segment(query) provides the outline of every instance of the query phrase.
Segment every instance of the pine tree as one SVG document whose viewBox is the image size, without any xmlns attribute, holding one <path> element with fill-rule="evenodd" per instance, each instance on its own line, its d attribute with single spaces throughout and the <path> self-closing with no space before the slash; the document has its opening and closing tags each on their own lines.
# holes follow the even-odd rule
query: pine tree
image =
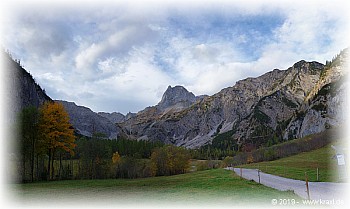
<svg viewBox="0 0 350 209">
<path fill-rule="evenodd" d="M 37 151 L 36 147 L 37 145 L 38 127 L 39 113 L 37 108 L 33 106 L 29 106 L 31 107 L 24 108 L 21 113 L 20 115 L 21 127 L 21 139 L 20 146 L 22 157 L 22 167 L 23 171 L 22 176 L 22 180 L 25 180 L 25 169 L 26 171 L 25 163 L 27 159 L 28 158 L 29 158 L 30 164 L 30 170 L 31 180 L 33 183 L 34 179 L 34 158 Z"/>
</svg>

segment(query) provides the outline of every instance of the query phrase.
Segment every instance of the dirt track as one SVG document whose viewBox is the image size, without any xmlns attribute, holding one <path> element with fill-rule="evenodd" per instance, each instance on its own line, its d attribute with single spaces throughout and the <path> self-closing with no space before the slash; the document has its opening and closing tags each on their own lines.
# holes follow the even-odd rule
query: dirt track
<svg viewBox="0 0 350 209">
<path fill-rule="evenodd" d="M 346 192 L 349 185 L 348 183 L 343 183 L 321 182 L 309 182 L 309 189 L 310 199 L 317 200 L 321 199 L 324 200 L 341 199 L 345 199 Z M 290 179 L 277 176 L 260 172 L 260 183 L 266 186 L 282 191 L 292 190 L 296 194 L 305 199 L 307 199 L 306 185 L 305 181 Z M 257 183 L 259 180 L 258 173 L 256 169 L 242 169 L 242 177 L 249 180 L 253 180 Z M 232 170 L 238 175 L 240 175 L 240 168 L 234 168 L 230 167 L 226 170 Z"/>
</svg>

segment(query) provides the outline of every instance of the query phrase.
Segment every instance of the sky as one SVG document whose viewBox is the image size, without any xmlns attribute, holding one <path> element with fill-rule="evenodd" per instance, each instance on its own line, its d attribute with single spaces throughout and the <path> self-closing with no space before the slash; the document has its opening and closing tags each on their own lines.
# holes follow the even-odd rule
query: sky
<svg viewBox="0 0 350 209">
<path fill-rule="evenodd" d="M 137 112 L 148 106 L 156 105 L 169 85 L 181 85 L 196 95 L 212 95 L 229 86 L 233 86 L 237 81 L 249 77 L 256 77 L 276 68 L 284 70 L 300 60 L 324 62 L 331 59 L 343 49 L 349 46 L 349 32 L 348 3 L 344 1 L 234 1 L 167 1 L 100 1 L 49 1 L 24 1 L 12 0 L 1 6 L 1 35 L 0 39 L 2 47 L 10 51 L 33 76 L 50 97 L 54 99 L 73 101 L 77 104 L 88 107 L 96 112 Z"/>
</svg>

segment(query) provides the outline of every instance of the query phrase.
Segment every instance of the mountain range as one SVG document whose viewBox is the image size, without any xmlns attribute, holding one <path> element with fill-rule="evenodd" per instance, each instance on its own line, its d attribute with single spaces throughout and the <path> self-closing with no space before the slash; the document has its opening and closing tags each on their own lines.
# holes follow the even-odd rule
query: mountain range
<svg viewBox="0 0 350 209">
<path fill-rule="evenodd" d="M 102 133 L 108 138 L 116 138 L 120 136 L 141 140 L 159 141 L 189 148 L 197 148 L 211 143 L 213 139 L 223 134 L 240 145 L 250 144 L 257 147 L 275 141 L 289 140 L 324 131 L 326 129 L 343 125 L 346 117 L 342 113 L 346 107 L 345 95 L 348 83 L 346 79 L 346 59 L 348 55 L 348 48 L 324 65 L 315 61 L 309 62 L 302 60 L 285 70 L 275 69 L 256 78 L 248 78 L 238 81 L 235 85 L 225 88 L 213 95 L 196 96 L 181 86 L 168 87 L 164 93 L 160 102 L 137 113 L 129 113 L 125 115 L 117 112 L 109 113 L 102 112 L 96 113 L 87 107 L 79 106 L 72 102 L 56 100 L 63 104 L 70 116 L 71 122 L 78 133 L 89 136 L 96 132 Z M 30 104 L 38 106 L 44 102 L 51 100 L 35 81 L 33 77 L 22 68 L 18 62 L 15 62 L 6 54 L 7 58 L 7 68 L 14 73 L 13 85 L 9 90 L 19 105 L 15 108 L 15 112 Z"/>
<path fill-rule="evenodd" d="M 195 100 L 188 96 L 181 98 L 177 96 L 173 97 L 170 95 L 177 95 L 178 91 L 167 89 L 160 104 L 164 104 L 164 98 L 179 98 L 171 101 L 165 108 L 159 105 L 147 108 L 139 112 L 133 117 L 119 124 L 128 132 L 131 126 L 133 136 L 138 139 L 151 140 L 159 140 L 169 143 L 190 148 L 196 148 L 210 143 L 216 136 L 226 133 L 232 140 L 236 140 L 238 144 L 251 144 L 259 146 L 273 140 L 283 141 L 302 137 L 310 134 L 317 133 L 336 126 L 342 125 L 345 119 L 341 114 L 345 107 L 345 91 L 347 83 L 343 79 L 345 71 L 343 68 L 347 54 L 346 49 L 331 62 L 326 65 L 316 62 L 307 62 L 303 60 L 296 63 L 291 67 L 285 70 L 276 69 L 256 78 L 248 78 L 237 82 L 234 86 L 226 88 L 211 96 L 206 96 L 199 100 Z M 183 94 L 191 95 L 182 89 Z"/>
</svg>

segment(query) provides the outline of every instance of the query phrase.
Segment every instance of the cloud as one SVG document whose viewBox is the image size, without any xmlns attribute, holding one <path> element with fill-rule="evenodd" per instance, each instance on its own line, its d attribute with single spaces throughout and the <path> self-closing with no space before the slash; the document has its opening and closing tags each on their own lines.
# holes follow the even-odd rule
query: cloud
<svg viewBox="0 0 350 209">
<path fill-rule="evenodd" d="M 349 34 L 350 29 L 348 19 L 343 4 L 332 2 L 322 2 L 322 4 L 317 4 L 307 2 L 302 8 L 299 4 L 290 4 L 280 8 L 285 17 L 283 24 L 275 28 L 271 37 L 272 41 L 266 44 L 261 47 L 261 55 L 256 60 L 251 63 L 252 75 L 257 76 L 273 68 L 285 69 L 301 59 L 323 62 L 330 59 L 341 50 L 349 46 L 350 40 L 346 38 Z"/>
<path fill-rule="evenodd" d="M 137 27 L 133 25 L 131 25 L 121 30 L 118 30 L 112 33 L 105 39 L 97 43 L 93 43 L 87 47 L 83 47 L 87 44 L 80 44 L 84 46 L 80 48 L 80 52 L 76 55 L 75 60 L 75 69 L 79 72 L 86 74 L 89 77 L 95 78 L 100 75 L 103 76 L 110 76 L 112 71 L 112 67 L 107 70 L 106 65 L 108 62 L 112 65 L 111 61 L 118 59 L 121 59 L 129 57 L 129 52 L 133 50 L 133 47 L 141 46 L 155 37 L 156 35 L 153 30 L 152 30 L 146 26 Z M 117 74 L 124 70 L 117 69 Z M 144 34 L 141 37 L 140 34 Z"/>
<path fill-rule="evenodd" d="M 135 4 L 131 3 L 87 4 L 81 7 L 71 4 L 55 7 L 49 5 L 13 7 L 10 13 L 3 23 L 6 32 L 1 38 L 4 46 L 14 53 L 16 58 L 20 58 L 26 69 L 30 71 L 38 81 L 54 99 L 63 99 L 87 106 L 96 111 L 106 111 L 137 112 L 146 106 L 155 105 L 160 99 L 168 85 L 182 85 L 196 94 L 213 94 L 228 86 L 233 86 L 238 79 L 258 76 L 275 68 L 285 69 L 301 59 L 323 61 L 331 58 L 342 49 L 349 46 L 349 26 L 345 8 L 342 1 L 331 2 L 279 1 L 258 2 L 252 1 L 245 3 L 238 1 L 206 1 L 202 3 L 174 2 L 167 3 L 145 3 Z"/>
<path fill-rule="evenodd" d="M 21 26 L 19 28 L 7 27 L 7 35 L 11 36 L 11 40 L 6 40 L 9 42 L 14 42 L 22 53 L 26 53 L 27 56 L 38 59 L 42 59 L 42 57 L 50 58 L 50 56 L 58 56 L 72 46 L 71 39 L 71 29 L 65 23 L 58 21 L 51 22 L 50 20 L 43 19 L 34 16 L 21 19 L 13 21 L 19 21 L 13 25 Z"/>
<path fill-rule="evenodd" d="M 111 76 L 106 77 L 102 79 L 97 79 L 94 81 L 88 82 L 89 86 L 86 86 L 85 90 L 89 90 L 96 97 L 92 98 L 82 97 L 73 98 L 77 101 L 95 104 L 101 104 L 105 100 L 110 102 L 114 101 L 114 106 L 103 109 L 95 105 L 95 111 L 120 111 L 126 113 L 130 111 L 140 110 L 147 106 L 153 105 L 157 103 L 159 94 L 161 95 L 172 81 L 170 77 L 156 66 L 147 58 L 151 56 L 153 51 L 148 47 L 135 48 L 135 49 L 130 55 L 129 61 L 125 64 L 123 73 L 117 73 Z M 132 106 L 131 104 L 133 100 L 134 104 Z M 91 88 L 92 85 L 95 88 Z M 127 105 L 121 105 L 123 104 L 129 104 Z M 118 109 L 112 109 L 118 107 Z"/>
<path fill-rule="evenodd" d="M 176 78 L 177 84 L 183 85 L 196 94 L 212 94 L 225 87 L 233 85 L 235 79 L 239 73 L 234 71 L 239 69 L 234 68 L 234 63 L 240 59 L 239 54 L 235 50 L 231 48 L 229 43 L 202 43 L 200 44 L 184 38 L 179 37 L 171 39 L 168 48 L 164 51 L 165 55 L 162 57 L 172 57 L 167 66 L 170 65 L 172 69 L 172 75 Z"/>
</svg>

